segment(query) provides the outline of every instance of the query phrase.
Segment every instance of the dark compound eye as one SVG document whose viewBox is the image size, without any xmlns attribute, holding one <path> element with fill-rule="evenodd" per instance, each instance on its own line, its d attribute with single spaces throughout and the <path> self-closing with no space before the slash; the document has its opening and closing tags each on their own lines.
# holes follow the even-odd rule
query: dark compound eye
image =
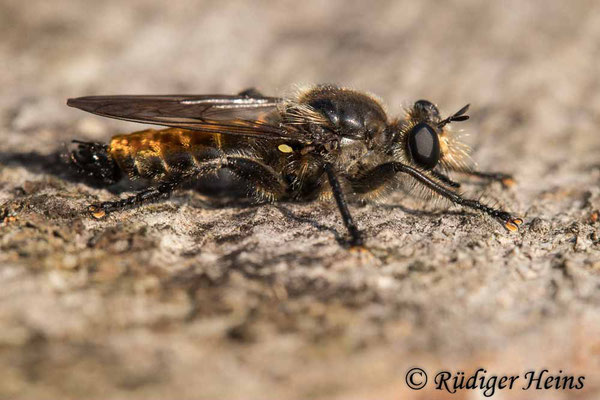
<svg viewBox="0 0 600 400">
<path fill-rule="evenodd" d="M 430 126 L 425 123 L 420 123 L 415 125 L 408 134 L 408 145 L 409 151 L 414 161 L 420 166 L 426 169 L 433 169 L 439 161 L 440 157 L 440 148 L 439 139 L 436 131 Z"/>
</svg>

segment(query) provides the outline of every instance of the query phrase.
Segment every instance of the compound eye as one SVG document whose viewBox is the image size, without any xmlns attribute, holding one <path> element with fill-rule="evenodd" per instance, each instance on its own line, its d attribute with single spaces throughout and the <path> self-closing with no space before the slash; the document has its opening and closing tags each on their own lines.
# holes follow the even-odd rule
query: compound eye
<svg viewBox="0 0 600 400">
<path fill-rule="evenodd" d="M 426 169 L 433 169 L 439 161 L 440 157 L 440 145 L 438 135 L 436 131 L 432 127 L 425 123 L 419 123 L 412 128 L 408 135 L 408 148 L 411 155 L 416 164 Z"/>
</svg>

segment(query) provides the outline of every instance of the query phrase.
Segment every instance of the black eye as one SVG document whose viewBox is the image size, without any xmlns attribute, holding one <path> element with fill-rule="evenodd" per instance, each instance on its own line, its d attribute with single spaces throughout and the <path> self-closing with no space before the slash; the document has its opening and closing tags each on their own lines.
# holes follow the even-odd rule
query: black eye
<svg viewBox="0 0 600 400">
<path fill-rule="evenodd" d="M 440 147 L 438 135 L 434 129 L 425 123 L 420 123 L 415 125 L 408 134 L 408 149 L 414 161 L 420 166 L 426 169 L 433 169 L 439 161 L 440 155 Z"/>
</svg>

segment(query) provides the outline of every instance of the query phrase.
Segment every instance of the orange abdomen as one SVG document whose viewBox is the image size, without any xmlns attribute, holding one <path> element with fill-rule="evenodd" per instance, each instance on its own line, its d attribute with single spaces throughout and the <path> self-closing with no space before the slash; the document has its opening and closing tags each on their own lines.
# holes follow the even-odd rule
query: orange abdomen
<svg viewBox="0 0 600 400">
<path fill-rule="evenodd" d="M 128 134 L 114 136 L 109 145 L 109 153 L 116 162 L 121 170 L 128 174 L 131 178 L 138 177 L 157 179 L 169 173 L 185 173 L 198 166 L 202 162 L 219 157 L 224 150 L 248 140 L 244 138 L 227 136 L 216 133 L 207 133 L 175 128 L 160 130 L 146 130 Z"/>
</svg>

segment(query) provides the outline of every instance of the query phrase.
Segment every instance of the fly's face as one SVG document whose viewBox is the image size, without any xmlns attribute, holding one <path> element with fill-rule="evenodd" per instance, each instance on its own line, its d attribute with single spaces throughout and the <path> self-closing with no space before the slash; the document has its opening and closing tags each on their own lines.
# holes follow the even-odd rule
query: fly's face
<svg viewBox="0 0 600 400">
<path fill-rule="evenodd" d="M 437 167 L 456 169 L 467 169 L 468 147 L 462 143 L 448 127 L 451 122 L 468 120 L 469 116 L 465 115 L 468 105 L 452 115 L 444 119 L 441 118 L 439 110 L 436 105 L 426 100 L 420 100 L 408 109 L 406 119 L 392 124 L 391 129 L 396 131 L 394 152 L 395 158 L 411 163 L 424 170 L 432 170 Z"/>
</svg>

